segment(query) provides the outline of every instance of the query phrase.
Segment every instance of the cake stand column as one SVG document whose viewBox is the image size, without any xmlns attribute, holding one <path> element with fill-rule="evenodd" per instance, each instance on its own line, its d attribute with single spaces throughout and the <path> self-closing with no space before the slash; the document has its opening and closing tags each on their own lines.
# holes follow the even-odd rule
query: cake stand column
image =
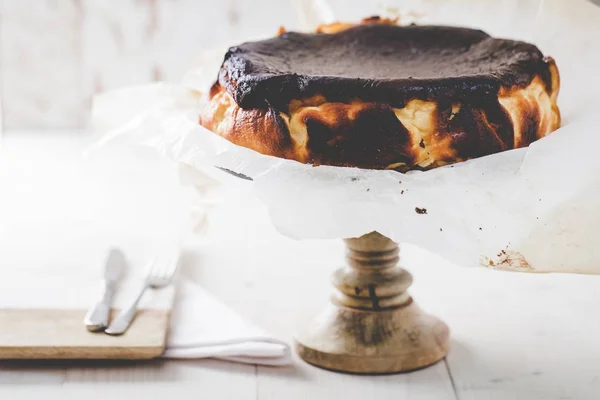
<svg viewBox="0 0 600 400">
<path fill-rule="evenodd" d="M 398 266 L 399 256 L 399 245 L 376 231 L 357 238 L 345 239 L 347 249 L 346 266 L 336 271 L 333 276 L 334 293 L 330 305 L 296 339 L 296 349 L 300 357 L 310 364 L 327 369 L 350 373 L 380 374 L 410 371 L 433 364 L 445 357 L 449 346 L 449 330 L 446 324 L 437 318 L 424 313 L 415 303 L 407 291 L 412 282 L 412 275 Z"/>
</svg>

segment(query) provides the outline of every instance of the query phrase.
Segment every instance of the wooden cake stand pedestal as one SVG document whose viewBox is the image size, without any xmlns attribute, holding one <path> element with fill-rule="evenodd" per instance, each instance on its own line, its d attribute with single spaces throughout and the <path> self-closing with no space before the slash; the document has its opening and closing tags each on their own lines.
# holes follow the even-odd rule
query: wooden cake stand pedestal
<svg viewBox="0 0 600 400">
<path fill-rule="evenodd" d="M 405 372 L 431 365 L 445 357 L 449 346 L 449 329 L 444 322 L 423 312 L 415 303 L 407 291 L 412 282 L 412 275 L 398 266 L 399 256 L 399 245 L 376 231 L 357 238 L 345 239 L 347 247 L 347 266 L 336 271 L 333 276 L 335 291 L 331 303 L 310 325 L 307 330 L 297 337 L 295 345 L 299 356 L 307 362 L 319 367 L 340 372 L 366 374 L 383 374 Z"/>
</svg>

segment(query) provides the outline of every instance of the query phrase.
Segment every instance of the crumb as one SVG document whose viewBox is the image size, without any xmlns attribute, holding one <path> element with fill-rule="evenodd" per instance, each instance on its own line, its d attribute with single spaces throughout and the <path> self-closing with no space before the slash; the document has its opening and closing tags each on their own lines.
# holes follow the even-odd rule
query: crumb
<svg viewBox="0 0 600 400">
<path fill-rule="evenodd" d="M 490 259 L 489 261 L 489 265 L 492 266 L 496 265 L 495 264 L 494 261 Z"/>
<path fill-rule="evenodd" d="M 421 214 L 427 214 L 427 210 L 428 209 L 424 208 L 415 207 L 415 209 L 416 213 Z"/>
<path fill-rule="evenodd" d="M 353 181 L 353 182 L 358 180 L 358 178 L 357 177 L 353 177 L 352 176 L 351 181 Z"/>
<path fill-rule="evenodd" d="M 404 194 L 404 190 L 401 190 L 400 194 Z"/>
<path fill-rule="evenodd" d="M 526 268 L 530 269 L 531 265 L 527 261 L 520 253 L 514 251 L 510 253 L 506 253 L 506 256 L 501 260 L 500 265 L 506 265 L 512 268 Z"/>
<path fill-rule="evenodd" d="M 402 184 L 402 181 L 397 182 L 400 184 Z"/>
<path fill-rule="evenodd" d="M 482 231 L 482 227 L 479 227 L 479 230 Z"/>
<path fill-rule="evenodd" d="M 365 191 L 369 192 L 370 190 L 370 188 L 366 188 L 368 189 Z"/>
<path fill-rule="evenodd" d="M 442 228 L 439 228 L 440 232 L 444 231 L 442 229 Z"/>
<path fill-rule="evenodd" d="M 287 32 L 286 31 L 286 30 L 284 26 L 280 26 L 278 30 L 277 35 L 279 36 Z"/>
</svg>

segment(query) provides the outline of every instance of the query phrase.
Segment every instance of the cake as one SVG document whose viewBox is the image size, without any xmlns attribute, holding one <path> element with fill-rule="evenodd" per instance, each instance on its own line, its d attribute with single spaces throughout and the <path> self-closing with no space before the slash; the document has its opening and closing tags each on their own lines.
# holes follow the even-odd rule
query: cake
<svg viewBox="0 0 600 400">
<path fill-rule="evenodd" d="M 554 59 L 544 56 L 537 47 L 526 42 L 494 38 L 483 31 L 459 27 L 418 25 L 400 26 L 393 21 L 370 18 L 359 24 L 338 23 L 319 27 L 315 33 L 281 32 L 273 38 L 241 44 L 230 48 L 225 56 L 216 81 L 208 94 L 208 101 L 200 116 L 200 124 L 231 142 L 265 154 L 309 164 L 397 170 L 428 169 L 526 146 L 550 133 L 561 125 L 558 105 L 559 75 Z"/>
</svg>

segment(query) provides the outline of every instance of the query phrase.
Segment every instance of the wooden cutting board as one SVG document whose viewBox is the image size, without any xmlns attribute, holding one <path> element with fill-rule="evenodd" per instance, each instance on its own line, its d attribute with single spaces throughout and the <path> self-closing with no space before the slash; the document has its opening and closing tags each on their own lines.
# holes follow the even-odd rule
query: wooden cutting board
<svg viewBox="0 0 600 400">
<path fill-rule="evenodd" d="M 0 280 L 0 359 L 148 359 L 160 356 L 165 348 L 170 314 L 176 291 L 175 284 L 159 289 L 147 290 L 141 300 L 138 313 L 125 335 L 117 336 L 88 332 L 83 321 L 88 308 L 101 298 L 103 266 L 109 242 L 102 243 L 96 234 L 97 229 L 89 234 L 79 224 L 70 227 L 63 223 L 59 236 L 64 239 L 43 244 L 41 239 L 51 237 L 53 233 L 36 226 L 11 230 L 10 247 L 6 237 L 0 243 L 0 252 L 5 263 L 1 267 L 4 278 Z M 118 242 L 126 255 L 127 263 L 125 274 L 119 283 L 113 305 L 113 319 L 137 294 L 144 279 L 144 268 L 149 254 L 153 254 L 164 243 L 155 243 L 145 240 L 129 240 L 125 237 L 116 238 L 113 234 L 110 243 Z M 35 240 L 35 252 L 28 251 L 28 247 L 18 245 L 25 243 Z"/>
<path fill-rule="evenodd" d="M 164 352 L 169 316 L 169 310 L 148 309 L 139 311 L 130 329 L 123 336 L 110 336 L 103 333 L 91 333 L 86 330 L 82 323 L 87 310 L 43 309 L 0 309 L 0 359 L 151 359 L 159 356 Z M 118 312 L 114 310 L 113 317 Z"/>
</svg>

